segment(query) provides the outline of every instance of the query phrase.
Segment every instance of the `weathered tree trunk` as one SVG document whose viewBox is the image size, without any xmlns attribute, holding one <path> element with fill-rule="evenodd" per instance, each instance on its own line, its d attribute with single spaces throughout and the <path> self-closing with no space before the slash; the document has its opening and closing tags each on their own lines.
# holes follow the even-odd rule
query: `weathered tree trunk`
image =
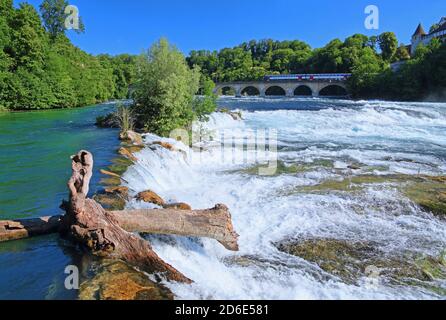
<svg viewBox="0 0 446 320">
<path fill-rule="evenodd" d="M 192 281 L 186 277 L 174 268 L 160 259 L 152 249 L 148 242 L 137 236 L 124 230 L 113 216 L 105 211 L 99 204 L 92 200 L 87 198 L 89 187 L 89 183 L 92 176 L 93 168 L 93 156 L 87 151 L 82 151 L 72 157 L 72 166 L 73 172 L 68 184 L 70 192 L 70 198 L 69 202 L 66 206 L 66 214 L 62 220 L 61 233 L 79 243 L 91 251 L 94 255 L 116 259 L 121 259 L 135 265 L 151 273 L 162 273 L 168 280 L 189 283 Z"/>
<path fill-rule="evenodd" d="M 228 208 L 223 205 L 217 205 L 215 208 L 206 210 L 186 211 L 165 209 L 153 210 L 134 210 L 114 211 L 110 213 L 117 221 L 120 226 L 124 229 L 131 232 L 140 232 L 152 234 L 164 234 L 211 238 L 217 240 L 226 248 L 233 251 L 238 251 L 238 236 L 233 227 L 230 214 Z"/>
<path fill-rule="evenodd" d="M 59 232 L 84 247 L 97 256 L 123 260 L 135 265 L 148 272 L 163 274 L 167 279 L 180 282 L 191 283 L 189 279 L 174 268 L 160 259 L 152 249 L 149 243 L 132 232 L 137 232 L 213 238 L 218 241 L 229 250 L 238 251 L 238 235 L 234 230 L 228 208 L 223 205 L 217 205 L 214 209 L 202 210 L 184 210 L 170 209 L 148 210 L 131 210 L 108 212 L 104 210 L 100 204 L 88 198 L 89 186 L 93 171 L 93 156 L 87 151 L 82 151 L 72 157 L 72 175 L 68 183 L 70 194 L 69 201 L 62 205 L 67 215 L 25 220 L 0 221 L 0 242 Z"/>
<path fill-rule="evenodd" d="M 19 220 L 7 221 L 0 221 L 0 242 L 22 239 L 30 237 L 44 235 L 53 233 L 57 233 L 59 229 L 62 216 L 56 216 L 52 217 L 44 217 L 36 219 Z"/>
</svg>

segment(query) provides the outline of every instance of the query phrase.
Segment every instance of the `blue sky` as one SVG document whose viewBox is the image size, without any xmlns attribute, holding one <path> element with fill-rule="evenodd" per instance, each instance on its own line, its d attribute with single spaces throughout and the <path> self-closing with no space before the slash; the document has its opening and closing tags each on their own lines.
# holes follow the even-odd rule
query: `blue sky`
<svg viewBox="0 0 446 320">
<path fill-rule="evenodd" d="M 219 49 L 233 46 L 252 39 L 272 38 L 279 40 L 299 39 L 308 43 L 313 47 L 321 47 L 334 38 L 344 38 L 355 33 L 363 33 L 369 35 L 378 34 L 385 31 L 394 31 L 401 42 L 408 43 L 419 22 L 422 22 L 426 30 L 446 14 L 446 0 L 365 0 L 227 0 L 221 1 L 205 0 L 71 0 L 70 3 L 77 6 L 86 26 L 86 33 L 78 36 L 71 31 L 67 34 L 76 45 L 92 54 L 107 53 L 111 54 L 128 53 L 136 54 L 147 48 L 160 37 L 166 37 L 186 54 L 193 49 Z M 380 8 L 380 30 L 365 30 L 364 23 L 366 16 L 364 12 L 365 7 L 372 4 Z M 42 0 L 27 0 L 37 7 Z"/>
</svg>

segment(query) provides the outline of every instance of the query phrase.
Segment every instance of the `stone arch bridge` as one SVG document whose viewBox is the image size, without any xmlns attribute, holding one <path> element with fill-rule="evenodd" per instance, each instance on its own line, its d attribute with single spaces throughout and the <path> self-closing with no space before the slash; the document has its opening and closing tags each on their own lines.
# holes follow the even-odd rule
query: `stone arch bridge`
<svg viewBox="0 0 446 320">
<path fill-rule="evenodd" d="M 273 96 L 300 97 L 309 96 L 307 97 L 334 96 L 343 97 L 348 96 L 348 89 L 346 83 L 343 81 L 270 81 L 254 81 L 250 82 L 238 82 L 218 83 L 213 92 L 218 95 L 234 96 L 238 97 L 249 96 L 258 96 L 262 97 Z"/>
</svg>

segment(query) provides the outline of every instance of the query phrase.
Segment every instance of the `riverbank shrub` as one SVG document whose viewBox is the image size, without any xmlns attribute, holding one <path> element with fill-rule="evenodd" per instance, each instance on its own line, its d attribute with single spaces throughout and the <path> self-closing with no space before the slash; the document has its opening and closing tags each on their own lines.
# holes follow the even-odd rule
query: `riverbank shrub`
<svg viewBox="0 0 446 320">
<path fill-rule="evenodd" d="M 122 105 L 118 105 L 117 109 L 114 114 L 114 116 L 116 120 L 116 122 L 121 130 L 121 132 L 126 132 L 135 130 L 134 129 L 134 127 L 135 121 L 132 109 L 130 107 Z"/>
<path fill-rule="evenodd" d="M 137 75 L 133 94 L 134 104 L 133 108 L 137 118 L 138 125 L 146 131 L 163 136 L 169 135 L 171 131 L 181 128 L 190 129 L 193 120 L 215 110 L 215 102 L 209 92 L 211 86 L 207 81 L 204 89 L 206 94 L 204 98 L 196 98 L 196 94 L 199 92 L 201 75 L 199 67 L 189 67 L 182 53 L 165 39 L 161 39 L 137 59 Z"/>
</svg>

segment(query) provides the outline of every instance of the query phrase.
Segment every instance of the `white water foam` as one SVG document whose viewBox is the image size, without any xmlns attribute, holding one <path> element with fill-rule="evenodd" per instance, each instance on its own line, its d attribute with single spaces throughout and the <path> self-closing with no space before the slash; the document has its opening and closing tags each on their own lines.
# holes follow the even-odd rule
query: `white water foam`
<svg viewBox="0 0 446 320">
<path fill-rule="evenodd" d="M 288 163 L 311 163 L 319 159 L 331 160 L 339 170 L 316 167 L 308 172 L 267 177 L 246 174 L 238 169 L 250 167 L 255 163 L 222 165 L 220 155 L 211 149 L 204 152 L 201 163 L 191 162 L 184 152 L 172 152 L 160 147 L 147 147 L 137 155 L 140 160 L 124 175 L 134 193 L 151 189 L 170 202 L 187 202 L 195 209 L 209 208 L 220 202 L 226 204 L 232 213 L 235 229 L 240 235 L 240 253 L 229 252 L 214 240 L 151 236 L 150 240 L 159 256 L 195 281 L 193 285 L 166 283 L 179 299 L 407 299 L 440 298 L 433 292 L 416 287 L 384 284 L 372 287 L 365 285 L 350 285 L 323 271 L 317 266 L 302 259 L 280 252 L 274 244 L 287 239 L 330 238 L 357 241 L 372 241 L 385 253 L 391 255 L 407 252 L 437 256 L 446 246 L 446 223 L 422 211 L 401 194 L 393 184 L 371 185 L 359 194 L 345 195 L 336 193 L 318 194 L 307 194 L 296 191 L 299 187 L 313 185 L 328 179 L 341 178 L 349 163 L 355 161 L 368 166 L 384 165 L 387 169 L 380 173 L 422 173 L 436 175 L 445 172 L 446 120 L 445 105 L 368 102 L 355 109 L 350 108 L 343 110 L 332 108 L 319 111 L 260 111 L 244 113 L 245 122 L 235 121 L 227 114 L 214 114 L 206 126 L 210 129 L 239 128 L 275 128 L 279 130 L 280 159 Z M 132 208 L 151 207 L 136 201 L 127 204 Z M 192 152 L 187 147 L 172 140 L 165 140 L 174 144 L 183 151 Z M 147 135 L 147 144 L 161 138 Z M 424 154 L 427 144 L 432 152 Z M 412 149 L 406 149 L 402 146 L 412 145 Z M 358 104 L 348 102 L 347 106 Z"/>
</svg>

